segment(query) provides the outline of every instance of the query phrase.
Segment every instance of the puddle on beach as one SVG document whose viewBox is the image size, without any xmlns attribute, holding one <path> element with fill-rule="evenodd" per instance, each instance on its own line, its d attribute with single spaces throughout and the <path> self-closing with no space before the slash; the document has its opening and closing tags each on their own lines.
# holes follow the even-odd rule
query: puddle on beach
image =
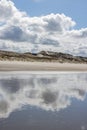
<svg viewBox="0 0 87 130">
<path fill-rule="evenodd" d="M 73 73 L 67 72 L 68 73 L 47 74 L 39 74 L 19 73 L 11 73 L 5 72 L 7 73 L 0 73 L 0 130 L 87 130 L 87 73 Z"/>
</svg>

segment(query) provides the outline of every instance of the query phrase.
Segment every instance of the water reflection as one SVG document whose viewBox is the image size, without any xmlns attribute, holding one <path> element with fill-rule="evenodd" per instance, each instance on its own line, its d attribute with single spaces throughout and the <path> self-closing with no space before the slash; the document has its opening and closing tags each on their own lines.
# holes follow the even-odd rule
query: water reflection
<svg viewBox="0 0 87 130">
<path fill-rule="evenodd" d="M 36 74 L 16 74 L 12 73 L 14 74 L 0 74 L 0 118 L 7 118 L 13 112 L 17 110 L 21 110 L 24 105 L 35 106 L 39 108 L 43 109 L 47 111 L 59 111 L 64 109 L 65 108 L 66 108 L 72 104 L 72 99 L 74 99 L 75 98 L 77 100 L 84 101 L 87 91 L 87 74 L 85 73 L 79 73 L 73 74 L 75 73 L 70 74 L 70 73 L 65 74 L 59 73 L 60 74 L 55 74 L 49 75 L 51 74 L 46 75 Z"/>
</svg>

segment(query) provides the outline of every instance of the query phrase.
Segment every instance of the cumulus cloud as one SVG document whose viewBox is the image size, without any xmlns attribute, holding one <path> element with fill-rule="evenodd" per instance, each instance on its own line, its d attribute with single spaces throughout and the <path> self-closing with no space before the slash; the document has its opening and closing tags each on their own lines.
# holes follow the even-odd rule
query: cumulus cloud
<svg viewBox="0 0 87 130">
<path fill-rule="evenodd" d="M 33 17 L 28 16 L 26 13 L 26 12 L 21 11 L 15 7 L 15 4 L 10 0 L 0 0 L 0 49 L 5 50 L 9 50 L 21 52 L 30 51 L 36 51 L 47 50 L 64 52 L 69 53 L 76 55 L 80 55 L 87 56 L 87 28 L 84 28 L 79 30 L 75 30 L 74 27 L 77 24 L 71 18 L 63 14 L 52 14 L 54 13 L 45 16 Z"/>
<path fill-rule="evenodd" d="M 14 15 L 14 12 L 16 9 L 13 3 L 14 2 L 4 0 L 0 0 L 0 21 L 3 21 L 10 18 Z"/>
<path fill-rule="evenodd" d="M 37 37 L 37 35 L 28 34 L 28 33 L 24 31 L 21 27 L 17 26 L 10 26 L 2 30 L 0 37 L 1 39 L 5 40 L 9 40 L 15 42 L 24 42 L 28 41 L 32 42 L 33 39 L 34 41 Z"/>
<path fill-rule="evenodd" d="M 77 100 L 84 101 L 87 93 L 87 75 L 86 73 L 82 74 L 82 73 L 65 74 L 61 73 L 57 74 L 50 75 L 52 74 L 42 74 L 44 75 L 38 74 L 33 74 L 17 73 L 19 74 L 14 73 L 8 74 L 10 73 L 1 73 L 0 76 L 0 118 L 7 118 L 13 111 L 17 110 L 21 110 L 23 105 L 35 106 L 46 111 L 59 111 L 66 108 L 72 104 L 72 98 L 76 99 Z"/>
<path fill-rule="evenodd" d="M 72 37 L 80 38 L 84 38 L 82 39 L 87 38 L 87 28 L 84 28 L 80 30 L 74 30 L 70 32 L 68 33 L 70 33 Z"/>
</svg>

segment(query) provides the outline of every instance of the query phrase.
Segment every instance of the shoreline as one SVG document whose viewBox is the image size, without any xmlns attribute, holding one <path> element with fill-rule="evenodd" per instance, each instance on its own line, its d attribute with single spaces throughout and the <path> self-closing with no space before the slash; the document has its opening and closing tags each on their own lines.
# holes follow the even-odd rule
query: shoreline
<svg viewBox="0 0 87 130">
<path fill-rule="evenodd" d="M 87 64 L 81 64 L 67 63 L 63 63 L 53 62 L 55 63 L 51 62 L 30 62 L 16 61 L 0 61 L 0 71 L 87 71 Z"/>
</svg>

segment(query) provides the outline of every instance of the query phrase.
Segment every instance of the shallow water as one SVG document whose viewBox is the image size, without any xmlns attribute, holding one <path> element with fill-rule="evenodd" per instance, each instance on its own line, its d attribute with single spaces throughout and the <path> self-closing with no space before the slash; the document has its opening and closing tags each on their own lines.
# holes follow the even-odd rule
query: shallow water
<svg viewBox="0 0 87 130">
<path fill-rule="evenodd" d="M 0 130 L 52 130 L 87 130 L 87 73 L 73 73 L 67 72 L 69 73 L 43 74 L 45 73 L 39 74 L 33 74 L 21 72 L 22 73 L 15 73 L 3 72 L 5 73 L 0 73 Z"/>
</svg>

